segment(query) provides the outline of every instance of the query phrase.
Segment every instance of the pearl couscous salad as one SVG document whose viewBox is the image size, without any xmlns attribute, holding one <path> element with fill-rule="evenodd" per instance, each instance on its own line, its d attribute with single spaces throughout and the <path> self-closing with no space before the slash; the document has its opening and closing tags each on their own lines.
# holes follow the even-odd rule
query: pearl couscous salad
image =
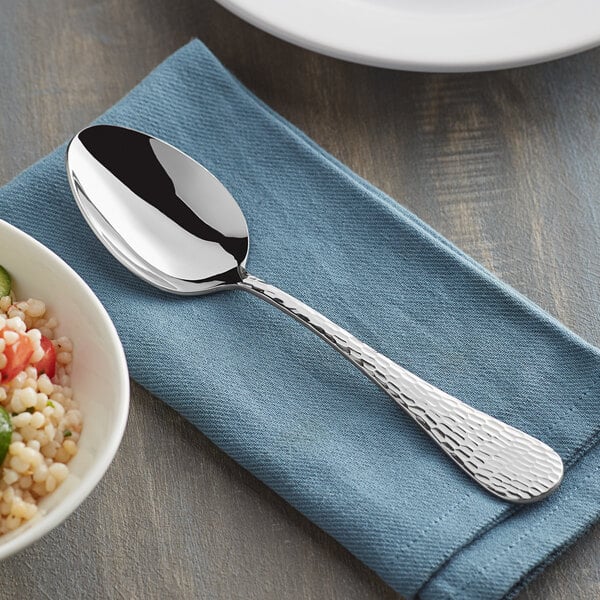
<svg viewBox="0 0 600 600">
<path fill-rule="evenodd" d="M 12 531 L 36 515 L 40 499 L 54 491 L 68 475 L 68 462 L 77 452 L 77 445 L 82 427 L 82 417 L 70 386 L 72 343 L 67 337 L 56 337 L 55 331 L 58 324 L 55 318 L 47 314 L 44 302 L 36 299 L 17 300 L 11 288 L 11 277 L 4 268 L 0 268 L 0 534 Z"/>
</svg>

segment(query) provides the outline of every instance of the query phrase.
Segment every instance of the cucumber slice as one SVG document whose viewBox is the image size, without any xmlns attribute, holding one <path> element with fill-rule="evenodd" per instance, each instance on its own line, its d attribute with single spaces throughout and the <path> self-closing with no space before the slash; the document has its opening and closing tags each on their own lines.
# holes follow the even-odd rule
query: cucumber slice
<svg viewBox="0 0 600 600">
<path fill-rule="evenodd" d="M 0 297 L 9 296 L 11 289 L 11 278 L 9 274 L 4 267 L 0 266 Z"/>
<path fill-rule="evenodd" d="M 2 407 L 0 407 L 0 464 L 3 462 L 8 450 L 11 441 L 13 428 L 11 418 L 7 411 Z"/>
</svg>

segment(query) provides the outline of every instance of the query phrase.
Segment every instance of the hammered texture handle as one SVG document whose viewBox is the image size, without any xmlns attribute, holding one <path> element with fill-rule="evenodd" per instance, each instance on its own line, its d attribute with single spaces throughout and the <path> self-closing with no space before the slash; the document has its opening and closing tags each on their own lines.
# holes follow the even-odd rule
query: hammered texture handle
<svg viewBox="0 0 600 600">
<path fill-rule="evenodd" d="M 543 498 L 559 485 L 563 474 L 563 464 L 559 455 L 543 442 L 489 415 L 469 406 L 416 376 L 362 342 L 302 302 L 275 287 L 248 274 L 241 283 L 242 288 L 268 301 L 296 319 L 315 332 L 354 364 L 394 399 L 464 471 L 489 492 L 505 500 L 520 503 L 532 502 Z"/>
</svg>

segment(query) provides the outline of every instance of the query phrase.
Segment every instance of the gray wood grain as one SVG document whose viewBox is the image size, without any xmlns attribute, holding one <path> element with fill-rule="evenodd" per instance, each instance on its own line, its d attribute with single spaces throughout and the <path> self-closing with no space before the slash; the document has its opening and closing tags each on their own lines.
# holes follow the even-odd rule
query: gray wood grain
<svg viewBox="0 0 600 600">
<path fill-rule="evenodd" d="M 197 35 L 250 89 L 349 166 L 399 200 L 489 268 L 593 343 L 600 344 L 600 152 L 600 50 L 544 65 L 489 74 L 429 75 L 387 71 L 339 62 L 286 44 L 240 21 L 214 3 L 206 0 L 49 0 L 0 0 L 0 183 L 8 179 L 53 148 L 116 101 L 167 55 Z M 399 598 L 375 574 L 226 456 L 182 418 L 134 384 L 131 415 L 122 448 L 102 483 L 70 519 L 35 545 L 2 564 L 0 595 L 7 598 L 61 598 L 74 589 L 78 598 L 175 598 L 370 599 Z M 521 593 L 518 600 L 591 600 L 600 597 L 600 527 L 594 528 Z"/>
</svg>

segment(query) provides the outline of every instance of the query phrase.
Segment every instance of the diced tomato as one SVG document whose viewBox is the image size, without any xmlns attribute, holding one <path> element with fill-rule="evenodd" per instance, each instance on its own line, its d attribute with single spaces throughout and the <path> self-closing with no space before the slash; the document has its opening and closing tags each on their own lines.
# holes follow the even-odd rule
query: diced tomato
<svg viewBox="0 0 600 600">
<path fill-rule="evenodd" d="M 56 351 L 52 341 L 43 335 L 41 338 L 40 344 L 44 352 L 43 358 L 33 365 L 37 369 L 38 375 L 45 374 L 51 379 L 54 377 L 56 370 Z"/>
<path fill-rule="evenodd" d="M 0 370 L 0 381 L 4 383 L 12 380 L 17 375 L 26 368 L 34 351 L 32 343 L 28 336 L 19 332 L 19 339 L 11 345 L 6 345 L 4 352 L 7 360 L 6 366 Z M 1 330 L 0 333 L 1 334 L 6 330 Z"/>
</svg>

